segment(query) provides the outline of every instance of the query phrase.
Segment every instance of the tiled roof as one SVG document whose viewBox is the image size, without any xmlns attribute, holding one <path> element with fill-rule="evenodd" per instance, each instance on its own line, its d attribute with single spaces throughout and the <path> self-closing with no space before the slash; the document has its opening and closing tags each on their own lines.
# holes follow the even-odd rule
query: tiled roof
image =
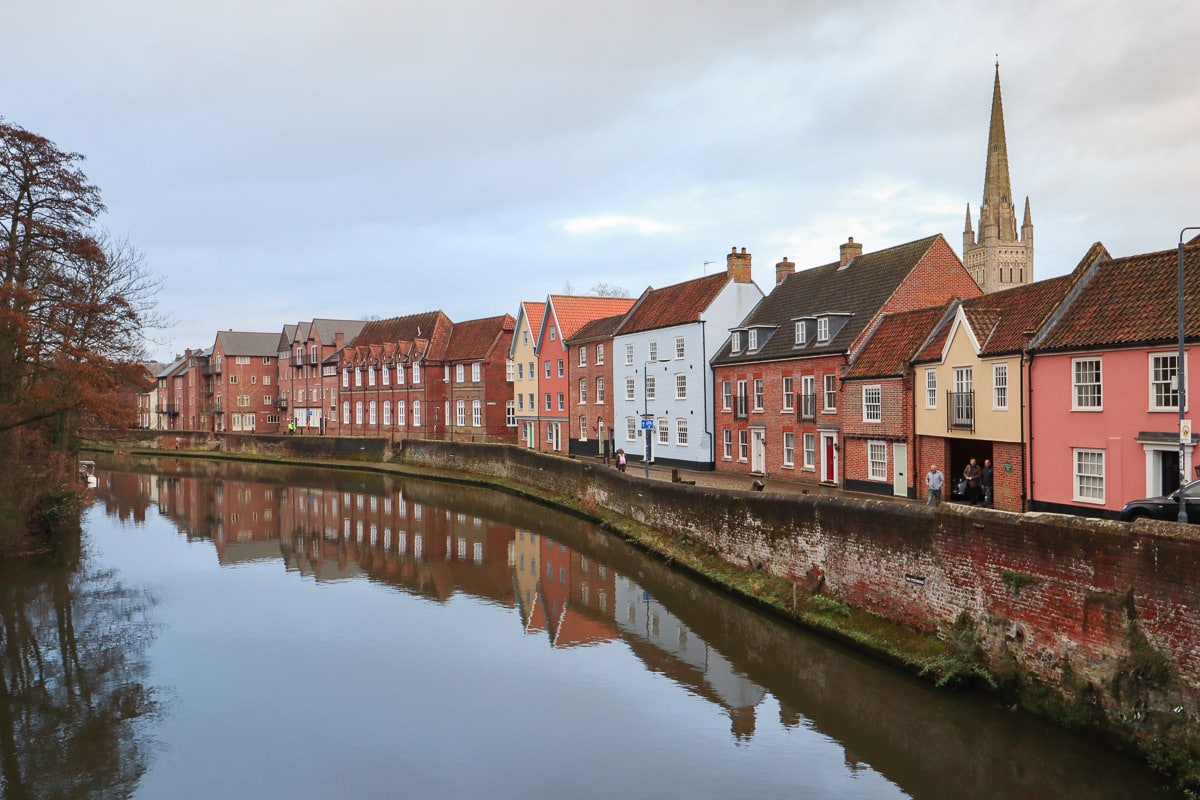
<svg viewBox="0 0 1200 800">
<path fill-rule="evenodd" d="M 515 326 L 515 320 L 509 313 L 499 316 L 468 321 L 454 324 L 445 356 L 446 360 L 454 361 L 465 360 L 481 360 L 489 354 L 490 349 L 504 331 L 512 331 Z"/>
<path fill-rule="evenodd" d="M 440 310 L 382 320 L 374 320 L 366 322 L 353 342 L 356 347 L 368 346 L 374 344 L 424 340 L 428 342 L 428 348 L 423 348 L 422 357 L 432 360 L 442 360 L 448 344 L 453 324 L 448 316 Z"/>
<path fill-rule="evenodd" d="M 243 332 L 235 331 L 219 331 L 216 338 L 221 344 L 223 352 L 226 357 L 235 356 L 246 356 L 277 357 L 280 333 Z"/>
<path fill-rule="evenodd" d="M 656 329 L 699 321 L 701 316 L 731 279 L 729 272 L 720 272 L 715 274 L 683 282 L 659 289 L 647 289 L 618 329 L 618 333 L 625 334 Z"/>
<path fill-rule="evenodd" d="M 885 315 L 870 335 L 863 347 L 855 357 L 845 376 L 846 380 L 873 378 L 895 377 L 903 375 L 909 362 L 939 322 L 946 316 L 951 303 L 941 306 Z"/>
<path fill-rule="evenodd" d="M 621 298 L 565 295 L 551 295 L 548 299 L 548 305 L 557 321 L 560 337 L 565 340 L 571 338 L 585 325 L 594 320 L 616 314 L 625 315 L 637 300 L 631 298 Z"/>
<path fill-rule="evenodd" d="M 568 342 L 572 345 L 585 343 L 596 340 L 609 339 L 613 337 L 616 330 L 626 315 L 623 313 L 594 320 L 583 326 L 573 335 L 568 338 Z"/>
<path fill-rule="evenodd" d="M 300 326 L 292 324 L 285 324 L 281 333 L 278 348 L 279 351 L 290 351 L 292 346 L 293 341 L 295 341 L 297 331 Z"/>
<path fill-rule="evenodd" d="M 352 343 L 368 322 L 364 320 L 356 320 L 317 318 L 312 321 L 310 329 L 305 332 L 305 339 L 312 335 L 311 328 L 316 328 L 320 340 L 320 344 L 326 346 L 335 346 L 337 332 L 342 332 L 344 344 Z"/>
<path fill-rule="evenodd" d="M 895 291 L 942 237 L 938 235 L 855 257 L 845 267 L 836 262 L 790 274 L 767 295 L 738 327 L 743 328 L 759 327 L 759 347 L 755 350 L 731 355 L 729 342 L 725 343 L 713 363 L 731 364 L 842 353 L 846 353 Z M 802 318 L 824 315 L 846 315 L 845 321 L 827 342 L 818 343 L 810 334 L 810 342 L 803 346 L 795 346 L 792 323 Z"/>
<path fill-rule="evenodd" d="M 528 324 L 530 330 L 535 337 L 541 327 L 546 308 L 545 302 L 525 301 L 522 305 Z"/>
<path fill-rule="evenodd" d="M 1066 349 L 1173 342 L 1177 340 L 1178 249 L 1168 250 L 1113 259 L 1100 263 L 1050 330 L 1037 344 L 1037 350 Z M 1193 340 L 1200 335 L 1200 242 L 1194 240 L 1185 246 L 1185 337 Z"/>
</svg>

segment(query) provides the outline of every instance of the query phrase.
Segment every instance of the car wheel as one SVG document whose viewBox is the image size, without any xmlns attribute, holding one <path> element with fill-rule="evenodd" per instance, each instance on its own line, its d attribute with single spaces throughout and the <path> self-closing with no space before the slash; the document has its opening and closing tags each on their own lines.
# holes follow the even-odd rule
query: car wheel
<svg viewBox="0 0 1200 800">
<path fill-rule="evenodd" d="M 1149 517 L 1149 515 L 1146 511 L 1142 510 L 1135 510 L 1128 516 L 1127 520 L 1130 522 L 1134 522 L 1140 519 Z"/>
</svg>

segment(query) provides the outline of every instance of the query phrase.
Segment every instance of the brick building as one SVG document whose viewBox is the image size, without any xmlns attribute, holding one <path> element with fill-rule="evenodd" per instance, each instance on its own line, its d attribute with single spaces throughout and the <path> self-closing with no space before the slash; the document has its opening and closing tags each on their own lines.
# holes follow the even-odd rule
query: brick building
<svg viewBox="0 0 1200 800">
<path fill-rule="evenodd" d="M 280 389 L 276 403 L 280 410 L 282 421 L 294 420 L 297 434 L 324 433 L 331 428 L 336 433 L 337 421 L 338 355 L 346 343 L 352 343 L 366 324 L 365 320 L 316 319 L 284 327 L 279 344 L 279 379 Z"/>
<path fill-rule="evenodd" d="M 609 454 L 613 451 L 614 422 L 612 397 L 613 387 L 613 349 L 614 333 L 624 317 L 623 313 L 592 321 L 582 327 L 567 340 L 569 371 L 569 407 L 577 417 L 577 424 L 572 427 L 572 434 L 569 439 L 569 452 L 574 455 L 595 456 Z"/>
<path fill-rule="evenodd" d="M 278 333 L 227 331 L 218 332 L 210 357 L 209 371 L 212 379 L 212 402 L 203 409 L 211 421 L 204 429 L 228 432 L 258 432 L 275 433 L 281 429 L 279 411 L 275 403 L 278 391 Z"/>
</svg>

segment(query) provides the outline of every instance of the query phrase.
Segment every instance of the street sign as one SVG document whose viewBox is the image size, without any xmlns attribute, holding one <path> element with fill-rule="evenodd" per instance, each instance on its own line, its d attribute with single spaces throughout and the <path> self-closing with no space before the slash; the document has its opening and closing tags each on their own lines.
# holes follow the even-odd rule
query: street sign
<svg viewBox="0 0 1200 800">
<path fill-rule="evenodd" d="M 654 430 L 654 419 L 642 419 L 641 422 L 641 429 L 646 430 Z"/>
</svg>

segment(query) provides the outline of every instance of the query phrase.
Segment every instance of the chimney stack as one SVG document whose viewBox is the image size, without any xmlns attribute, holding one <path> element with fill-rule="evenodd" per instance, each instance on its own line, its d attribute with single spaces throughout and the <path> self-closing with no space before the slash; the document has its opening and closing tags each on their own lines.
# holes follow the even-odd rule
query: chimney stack
<svg viewBox="0 0 1200 800">
<path fill-rule="evenodd" d="M 780 284 L 789 275 L 795 273 L 795 264 L 789 261 L 786 255 L 782 261 L 778 262 L 775 266 L 776 285 Z"/>
<path fill-rule="evenodd" d="M 739 254 L 737 247 L 733 247 L 730 254 L 727 255 L 727 272 L 732 278 L 734 282 L 743 283 L 749 283 L 752 281 L 751 272 L 751 254 L 747 253 L 746 248 L 742 247 Z"/>
<path fill-rule="evenodd" d="M 855 258 L 862 255 L 863 247 L 862 243 L 855 243 L 853 237 L 848 237 L 848 242 L 844 244 L 840 245 L 840 266 L 846 266 Z"/>
<path fill-rule="evenodd" d="M 336 350 L 340 351 L 344 346 L 344 332 L 341 330 L 337 330 L 334 337 L 335 339 L 335 346 Z"/>
</svg>

